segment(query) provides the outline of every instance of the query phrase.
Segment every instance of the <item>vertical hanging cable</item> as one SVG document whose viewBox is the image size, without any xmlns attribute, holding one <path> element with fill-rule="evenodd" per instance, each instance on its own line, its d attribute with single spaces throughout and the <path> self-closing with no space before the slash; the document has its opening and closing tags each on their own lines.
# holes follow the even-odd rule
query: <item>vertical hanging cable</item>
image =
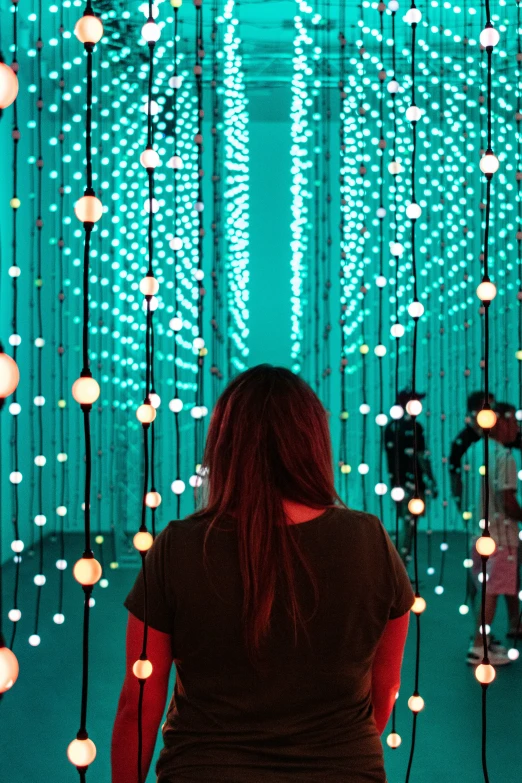
<svg viewBox="0 0 522 783">
<path fill-rule="evenodd" d="M 384 496 L 387 491 L 387 485 L 383 479 L 384 433 L 388 418 L 384 411 L 384 393 L 383 360 L 386 353 L 386 348 L 383 343 L 383 288 L 386 283 L 386 279 L 384 275 L 384 219 L 386 215 L 386 210 L 384 206 L 384 158 L 386 146 L 386 141 L 384 135 L 384 84 L 386 77 L 386 72 L 384 66 L 384 14 L 386 7 L 384 2 L 380 2 L 378 8 L 380 23 L 380 33 L 379 42 L 380 46 L 379 95 L 379 204 L 377 215 L 379 222 L 379 268 L 376 283 L 378 291 L 378 331 L 377 344 L 374 350 L 378 360 L 379 398 L 379 411 L 376 417 L 376 422 L 379 428 L 378 483 L 374 486 L 379 502 L 379 518 L 384 525 Z"/>
<path fill-rule="evenodd" d="M 495 677 L 495 668 L 489 663 L 488 650 L 488 631 L 486 623 L 487 564 L 489 558 L 497 547 L 490 533 L 489 506 L 489 430 L 496 424 L 496 415 L 490 408 L 489 376 L 490 368 L 490 345 L 489 312 L 490 304 L 497 294 L 496 286 L 491 282 L 489 274 L 489 243 L 492 177 L 499 167 L 499 162 L 492 149 L 492 56 L 494 47 L 498 44 L 500 37 L 498 31 L 492 26 L 489 0 L 485 0 L 486 24 L 480 35 L 480 42 L 487 55 L 487 78 L 486 91 L 487 113 L 487 148 L 480 161 L 480 168 L 486 179 L 486 202 L 483 247 L 483 271 L 482 280 L 477 289 L 477 295 L 482 304 L 484 319 L 483 345 L 484 349 L 484 399 L 483 406 L 477 417 L 477 423 L 483 429 L 484 449 L 483 504 L 483 529 L 481 537 L 476 541 L 476 548 L 482 563 L 481 607 L 480 613 L 483 648 L 483 662 L 476 668 L 475 675 L 482 687 L 482 722 L 481 751 L 484 782 L 489 783 L 487 760 L 487 688 Z"/>
<path fill-rule="evenodd" d="M 77 768 L 81 782 L 85 781 L 88 767 L 96 757 L 96 747 L 87 734 L 87 720 L 89 659 L 89 628 L 91 597 L 94 585 L 99 581 L 102 571 L 100 563 L 94 558 L 91 545 L 91 494 L 92 460 L 90 412 L 100 393 L 99 383 L 92 377 L 89 364 L 89 271 L 91 236 L 95 224 L 102 216 L 103 208 L 93 189 L 92 156 L 92 104 L 93 82 L 93 51 L 103 34 L 103 24 L 94 14 L 91 2 L 87 0 L 84 15 L 77 21 L 74 32 L 79 41 L 83 43 L 86 56 L 86 110 L 85 119 L 86 185 L 83 196 L 75 204 L 75 216 L 82 222 L 84 230 L 82 326 L 82 369 L 79 377 L 73 384 L 72 393 L 75 400 L 79 403 L 83 417 L 85 453 L 84 516 L 84 552 L 73 568 L 73 575 L 82 586 L 84 594 L 81 708 L 80 715 L 80 727 L 75 740 L 69 744 L 67 752 L 68 758 Z"/>
<path fill-rule="evenodd" d="M 37 248 L 37 264 L 35 284 L 36 290 L 36 304 L 37 336 L 34 342 L 37 352 L 37 428 L 38 436 L 37 443 L 38 453 L 34 460 L 37 469 L 37 507 L 38 511 L 34 518 L 34 522 L 38 527 L 38 571 L 33 580 L 37 589 L 35 615 L 33 633 L 30 639 L 30 644 L 34 646 L 40 644 L 39 627 L 41 596 L 41 591 L 46 579 L 43 573 L 44 563 L 43 526 L 47 520 L 43 513 L 43 469 L 46 460 L 43 454 L 43 407 L 45 400 L 43 393 L 42 352 L 44 344 L 43 331 L 42 302 L 41 302 L 43 282 L 42 275 L 42 232 L 43 228 L 42 207 L 43 194 L 42 187 L 43 165 L 42 132 L 43 92 L 42 59 L 43 40 L 42 35 L 42 19 L 43 15 L 42 0 L 38 2 L 38 38 L 36 43 L 37 59 L 37 71 L 38 95 L 36 104 L 37 108 L 37 211 L 36 226 Z"/>
<path fill-rule="evenodd" d="M 391 13 L 392 35 L 392 78 L 388 84 L 387 88 L 392 100 L 393 132 L 393 145 L 391 153 L 391 160 L 388 167 L 390 175 L 394 178 L 393 191 L 393 241 L 391 245 L 391 254 L 394 260 L 389 262 L 395 281 L 394 291 L 395 309 L 394 322 L 391 327 L 391 336 L 396 339 L 395 348 L 395 361 L 393 381 L 394 402 L 390 410 L 390 415 L 394 422 L 390 430 L 393 435 L 393 461 L 394 471 L 391 477 L 392 484 L 391 497 L 395 504 L 395 530 L 394 539 L 396 550 L 400 549 L 399 530 L 401 512 L 400 505 L 404 499 L 405 495 L 404 489 L 401 485 L 398 469 L 400 461 L 399 444 L 399 428 L 395 420 L 402 417 L 404 413 L 402 407 L 397 404 L 399 396 L 400 338 L 404 333 L 404 329 L 399 321 L 399 279 L 398 271 L 400 254 L 397 249 L 403 250 L 398 241 L 398 222 L 397 197 L 398 189 L 397 178 L 403 169 L 396 157 L 397 147 L 397 117 L 396 96 L 399 90 L 399 84 L 397 80 L 396 49 L 396 13 L 399 7 L 397 0 L 390 0 L 388 7 Z M 387 737 L 387 743 L 390 748 L 397 749 L 403 740 L 397 731 L 396 703 L 394 703 L 392 714 L 392 724 L 391 731 Z"/>
<path fill-rule="evenodd" d="M 171 485 L 172 490 L 176 496 L 176 515 L 179 520 L 181 516 L 181 496 L 186 487 L 181 478 L 181 463 L 180 414 L 183 409 L 183 404 L 179 396 L 179 373 L 178 362 L 179 356 L 178 333 L 184 325 L 178 305 L 178 299 L 180 295 L 179 283 L 180 263 L 178 254 L 182 250 L 183 244 L 182 240 L 178 235 L 178 189 L 180 172 L 183 167 L 183 163 L 178 150 L 178 136 L 179 132 L 178 121 L 179 100 L 182 77 L 178 74 L 179 62 L 178 46 L 179 36 L 179 9 L 182 4 L 182 0 L 175 0 L 171 4 L 173 8 L 174 19 L 173 30 L 173 57 L 174 73 L 170 82 L 174 92 L 173 109 L 173 156 L 170 163 L 173 173 L 173 238 L 169 244 L 174 253 L 174 316 L 169 323 L 174 333 L 173 372 L 174 395 L 169 405 L 170 409 L 174 414 L 175 436 L 175 478 Z"/>
<path fill-rule="evenodd" d="M 313 179 L 314 205 L 313 230 L 314 238 L 313 261 L 313 385 L 316 393 L 320 395 L 320 302 L 321 270 L 320 266 L 321 252 L 321 204 L 323 197 L 321 190 L 321 175 L 320 171 L 321 157 L 321 136 L 320 131 L 323 118 L 320 112 L 321 79 L 320 74 L 321 52 L 320 47 L 315 47 L 314 54 L 314 86 L 312 91 L 313 99 L 314 141 L 314 170 Z"/>
<path fill-rule="evenodd" d="M 198 225 L 196 249 L 197 265 L 194 271 L 195 284 L 197 288 L 197 335 L 193 342 L 193 348 L 197 358 L 197 371 L 195 403 L 191 411 L 194 421 L 194 444 L 195 448 L 194 457 L 195 470 L 192 480 L 194 490 L 201 485 L 200 462 L 203 453 L 204 439 L 204 418 L 207 411 L 203 404 L 204 396 L 204 357 L 207 352 L 203 336 L 203 328 L 204 300 L 205 290 L 203 280 L 203 245 L 204 229 L 203 212 L 204 208 L 203 193 L 203 120 L 204 116 L 203 99 L 203 59 L 205 54 L 203 46 L 203 0 L 194 0 L 196 15 L 195 42 L 195 57 L 194 74 L 196 83 L 197 105 L 197 116 L 195 142 L 197 154 L 197 175 L 198 187 L 197 201 L 195 207 L 198 217 Z M 228 373 L 232 372 L 230 367 Z"/>
<path fill-rule="evenodd" d="M 212 78 L 211 85 L 212 107 L 212 194 L 213 208 L 212 229 L 213 239 L 211 285 L 212 283 L 212 356 L 211 360 L 212 392 L 212 404 L 214 405 L 219 394 L 222 365 L 220 355 L 223 338 L 220 320 L 222 263 L 221 252 L 221 218 L 220 211 L 221 185 L 220 162 L 220 134 L 218 130 L 218 125 L 220 121 L 220 98 L 218 88 L 219 75 L 218 44 L 218 1 L 214 0 L 212 7 L 212 29 L 211 33 L 212 47 Z"/>
<path fill-rule="evenodd" d="M 133 539 L 134 548 L 140 553 L 144 592 L 144 608 L 142 650 L 139 659 L 134 663 L 133 671 L 139 683 L 138 714 L 137 783 L 143 782 L 143 704 L 145 683 L 152 672 L 152 665 L 147 658 L 148 620 L 148 601 L 146 555 L 153 542 L 153 535 L 147 530 L 147 508 L 155 509 L 161 504 L 161 496 L 152 485 L 149 491 L 149 482 L 151 478 L 151 458 L 153 450 L 151 442 L 154 438 L 154 432 L 150 429 L 156 418 L 156 409 L 159 399 L 152 391 L 153 373 L 153 312 L 156 306 L 156 295 L 159 289 L 159 281 L 154 277 L 153 262 L 153 249 L 154 215 L 157 210 L 157 204 L 154 197 L 154 173 L 161 160 L 154 147 L 153 134 L 153 105 L 154 59 L 155 44 L 160 39 L 160 26 L 154 21 L 152 0 L 148 2 L 148 18 L 141 31 L 148 48 L 147 143 L 140 157 L 141 165 L 146 169 L 148 185 L 148 198 L 146 204 L 148 215 L 147 238 L 148 267 L 146 276 L 141 280 L 139 288 L 144 297 L 144 306 L 146 314 L 145 333 L 145 393 L 143 403 L 138 408 L 135 415 L 142 426 L 143 442 L 143 482 L 141 512 L 141 524 Z"/>
<path fill-rule="evenodd" d="M 322 367 L 323 401 L 327 410 L 331 409 L 331 377 L 330 336 L 332 328 L 331 324 L 330 301 L 332 262 L 331 207 L 332 202 L 330 169 L 331 163 L 331 119 L 332 115 L 331 96 L 331 55 L 330 32 L 331 22 L 330 17 L 331 11 L 330 0 L 326 0 L 324 59 L 322 96 L 323 100 L 322 114 L 323 118 L 322 128 L 323 174 L 322 180 L 324 197 L 323 202 L 324 206 L 322 222 L 323 226 L 322 255 L 323 297 L 323 323 L 322 346 L 323 354 Z"/>
<path fill-rule="evenodd" d="M 58 606 L 53 618 L 56 624 L 62 624 L 64 620 L 63 606 L 64 590 L 64 578 L 67 565 L 65 558 L 65 540 L 64 521 L 67 510 L 66 501 L 66 464 L 67 458 L 65 442 L 65 414 L 66 410 L 65 391 L 65 381 L 64 310 L 65 295 L 64 288 L 64 260 L 63 256 L 65 243 L 63 235 L 64 227 L 65 172 L 64 167 L 64 146 L 65 136 L 64 127 L 65 119 L 64 115 L 65 107 L 64 92 L 65 88 L 64 49 L 64 7 L 63 2 L 60 7 L 60 23 L 59 27 L 60 43 L 59 53 L 60 61 L 60 70 L 59 87 L 60 93 L 59 132 L 58 136 L 60 164 L 59 207 L 58 269 L 59 282 L 58 305 L 58 375 L 59 397 L 58 405 L 59 413 L 59 442 L 60 486 L 59 501 L 55 512 L 59 518 L 58 536 L 59 542 L 59 557 L 55 564 L 58 570 Z"/>
<path fill-rule="evenodd" d="M 416 617 L 416 642 L 414 691 L 407 704 L 413 713 L 412 738 L 406 777 L 406 783 L 410 780 L 415 747 L 418 714 L 424 708 L 424 700 L 419 694 L 420 654 L 420 616 L 427 605 L 419 592 L 418 555 L 418 519 L 425 511 L 425 504 L 420 495 L 420 488 L 417 417 L 422 410 L 422 406 L 417 396 L 416 386 L 418 333 L 418 323 L 425 309 L 418 299 L 418 280 L 416 256 L 415 233 L 416 221 L 421 215 L 421 209 L 416 200 L 415 186 L 416 182 L 417 123 L 423 114 L 416 104 L 416 65 L 415 52 L 417 26 L 421 19 L 421 15 L 413 0 L 404 20 L 411 25 L 411 103 L 406 112 L 406 119 L 411 122 L 412 130 L 411 174 L 411 201 L 407 207 L 406 214 L 411 223 L 411 254 L 413 285 L 413 300 L 408 307 L 408 311 L 413 320 L 413 336 L 411 382 L 411 397 L 407 404 L 407 412 L 413 419 L 414 496 L 408 501 L 408 509 L 413 518 L 413 545 L 415 601 L 412 609 Z"/>
<path fill-rule="evenodd" d="M 18 600 L 21 559 L 24 543 L 20 538 L 19 521 L 19 484 L 22 479 L 22 475 L 19 469 L 19 433 L 18 416 L 22 408 L 17 399 L 17 390 L 15 386 L 9 410 L 13 417 L 12 424 L 12 451 L 13 459 L 10 477 L 12 488 L 12 505 L 13 541 L 11 547 L 14 553 L 15 571 L 12 608 L 8 614 L 12 624 L 10 649 L 13 650 L 17 629 L 17 624 L 22 615 L 18 605 Z M 12 196 L 10 202 L 12 213 L 12 245 L 11 266 L 9 271 L 12 281 L 12 329 L 9 341 L 12 348 L 12 358 L 16 367 L 18 347 L 21 341 L 18 332 L 18 278 L 21 272 L 18 262 L 18 211 L 21 202 L 18 196 L 18 147 L 21 135 L 18 125 L 18 102 L 14 99 L 12 134 L 13 148 L 12 177 Z M 13 3 L 13 59 L 11 67 L 16 79 L 19 70 L 18 55 L 18 0 Z"/>
<path fill-rule="evenodd" d="M 347 214 L 347 204 L 346 193 L 347 185 L 345 177 L 346 127 L 346 108 L 347 94 L 345 89 L 346 71 L 346 3 L 342 1 L 340 11 L 339 54 L 339 116 L 340 120 L 339 129 L 339 176 L 340 198 L 339 231 L 340 263 L 339 268 L 340 290 L 339 296 L 340 306 L 339 322 L 340 330 L 340 363 L 339 368 L 341 376 L 340 383 L 340 438 L 339 465 L 342 484 L 342 498 L 346 504 L 348 500 L 348 477 L 350 470 L 350 466 L 347 462 L 347 425 L 349 416 L 347 409 L 347 392 L 346 373 L 348 361 L 346 355 L 346 322 L 345 315 L 347 307 L 345 295 L 346 279 L 345 275 L 346 265 L 346 243 L 345 238 Z"/>
</svg>

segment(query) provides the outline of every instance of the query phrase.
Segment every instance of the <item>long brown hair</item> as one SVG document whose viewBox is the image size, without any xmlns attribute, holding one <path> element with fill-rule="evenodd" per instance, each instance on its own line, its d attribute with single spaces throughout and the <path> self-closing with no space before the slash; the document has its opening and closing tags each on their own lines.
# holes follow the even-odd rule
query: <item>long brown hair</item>
<svg viewBox="0 0 522 783">
<path fill-rule="evenodd" d="M 257 657 L 263 640 L 268 636 L 278 577 L 285 579 L 288 608 L 296 637 L 298 625 L 305 624 L 296 594 L 295 575 L 296 558 L 302 563 L 310 578 L 317 599 L 317 585 L 313 574 L 300 551 L 285 518 L 283 500 L 290 500 L 317 509 L 332 506 L 339 500 L 334 488 L 331 446 L 327 414 L 316 394 L 302 379 L 286 369 L 263 364 L 246 371 L 233 380 L 219 398 L 210 422 L 203 464 L 208 473 L 208 498 L 204 509 L 196 515 L 210 520 L 207 536 L 213 526 L 226 519 L 233 520 L 237 532 L 239 559 L 244 592 L 243 613 L 246 646 L 251 657 Z"/>
</svg>

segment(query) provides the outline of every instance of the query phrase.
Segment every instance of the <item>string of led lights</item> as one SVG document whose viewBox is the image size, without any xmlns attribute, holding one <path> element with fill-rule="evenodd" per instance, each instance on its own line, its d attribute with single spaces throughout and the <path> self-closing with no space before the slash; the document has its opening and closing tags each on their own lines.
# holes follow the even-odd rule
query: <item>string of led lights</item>
<svg viewBox="0 0 522 783">
<path fill-rule="evenodd" d="M 220 80 L 220 49 L 218 19 L 218 0 L 213 0 L 212 9 L 212 29 L 211 33 L 212 49 L 212 78 L 211 85 L 212 107 L 212 200 L 213 207 L 212 224 L 212 270 L 211 274 L 212 286 L 212 313 L 211 324 L 212 332 L 211 355 L 211 364 L 212 404 L 214 405 L 218 398 L 221 385 L 223 361 L 222 356 L 222 351 L 224 340 L 222 326 L 223 304 L 223 269 L 221 225 L 221 211 L 222 207 L 221 190 L 221 137 L 218 127 L 220 123 L 222 114 L 221 91 L 218 87 Z M 227 357 L 226 364 L 228 372 L 231 362 L 229 354 L 231 343 L 227 338 Z"/>
<path fill-rule="evenodd" d="M 411 174 L 411 200 L 406 209 L 406 216 L 411 222 L 411 258 L 413 282 L 413 299 L 407 309 L 413 321 L 413 335 L 411 377 L 411 395 L 405 409 L 413 421 L 414 496 L 408 501 L 408 510 L 413 518 L 413 549 L 415 602 L 412 607 L 416 620 L 416 643 L 414 691 L 408 701 L 408 705 L 413 714 L 411 747 L 406 776 L 406 783 L 410 780 L 411 772 L 415 749 L 418 713 L 424 708 L 424 701 L 419 692 L 420 658 L 420 616 L 426 607 L 426 601 L 420 596 L 419 587 L 418 560 L 418 517 L 424 513 L 425 503 L 421 496 L 419 468 L 417 417 L 423 408 L 416 391 L 417 369 L 418 324 L 425 310 L 418 297 L 418 280 L 415 237 L 416 221 L 421 217 L 421 208 L 416 199 L 416 173 L 415 168 L 417 152 L 417 123 L 423 115 L 416 102 L 416 34 L 417 26 L 421 19 L 421 14 L 413 0 L 404 18 L 411 27 L 411 102 L 406 112 L 406 119 L 411 123 L 412 133 Z"/>
<path fill-rule="evenodd" d="M 16 0 L 13 5 L 13 61 L 11 67 L 0 61 L 0 111 L 13 104 L 13 126 L 11 135 L 13 142 L 13 193 L 10 203 L 12 211 L 13 236 L 12 241 L 12 269 L 17 269 L 16 215 L 19 204 L 17 193 L 18 153 L 19 130 L 16 98 L 18 93 L 18 68 L 17 55 L 18 51 L 17 30 L 18 4 Z M 17 515 L 14 526 L 14 537 L 11 548 L 15 555 L 16 581 L 15 585 L 14 608 L 9 611 L 8 616 L 13 628 L 11 646 L 7 647 L 3 629 L 3 558 L 2 554 L 3 526 L 0 519 L 0 695 L 11 689 L 17 680 L 19 669 L 18 659 L 12 650 L 16 625 L 21 613 L 17 606 L 17 591 L 20 556 L 23 546 L 19 538 Z M 16 359 L 16 345 L 13 346 L 13 357 L 6 354 L 0 341 L 0 445 L 2 441 L 2 411 L 6 397 L 16 393 L 20 375 Z M 13 283 L 13 313 L 16 314 L 16 284 L 17 275 L 12 275 Z M 17 415 L 11 410 L 13 405 L 17 406 L 16 395 L 10 405 L 13 421 L 17 422 Z M 3 475 L 2 451 L 0 447 L 0 476 Z M 0 480 L 0 509 L 4 508 L 1 484 Z M 0 295 L 1 297 L 2 279 L 0 274 Z M 14 467 L 17 471 L 17 461 Z"/>
<path fill-rule="evenodd" d="M 83 281 L 82 356 L 82 369 L 79 377 L 72 386 L 72 394 L 82 411 L 84 430 L 85 460 L 84 523 L 84 552 L 73 568 L 73 575 L 82 586 L 84 594 L 82 659 L 82 685 L 80 719 L 80 726 L 75 739 L 68 745 L 67 754 L 69 759 L 77 768 L 80 780 L 85 782 L 87 769 L 96 757 L 96 746 L 89 737 L 87 729 L 88 688 L 89 670 L 89 626 L 92 591 L 102 574 L 101 564 L 94 558 L 91 543 L 91 497 L 92 457 L 90 413 L 100 393 L 99 383 L 92 377 L 89 365 L 89 273 L 91 246 L 91 236 L 95 225 L 102 217 L 103 209 L 101 201 L 96 197 L 93 187 L 92 154 L 93 57 L 93 49 L 103 36 L 103 23 L 95 16 L 90 0 L 87 0 L 84 14 L 76 23 L 74 33 L 84 47 L 86 58 L 85 158 L 86 187 L 83 196 L 75 203 L 75 213 L 84 230 Z"/>
<path fill-rule="evenodd" d="M 139 288 L 144 297 L 144 307 L 146 315 L 145 332 L 145 387 L 144 402 L 137 408 L 136 416 L 142 426 L 143 448 L 143 484 L 141 508 L 141 524 L 133 540 L 134 546 L 140 554 L 144 593 L 144 610 L 142 648 L 139 659 L 134 663 L 133 672 L 139 682 L 138 719 L 137 776 L 139 783 L 143 782 L 143 705 L 145 685 L 152 672 L 152 665 L 147 657 L 148 625 L 148 601 L 146 555 L 153 542 L 153 535 L 147 529 L 147 508 L 151 508 L 153 513 L 161 502 L 161 497 L 154 487 L 152 473 L 154 434 L 154 424 L 160 399 L 153 391 L 153 363 L 154 359 L 153 336 L 153 313 L 158 305 L 156 298 L 160 285 L 154 273 L 153 263 L 154 245 L 154 216 L 160 207 L 155 198 L 155 169 L 160 163 L 160 158 L 154 147 L 153 122 L 153 98 L 155 47 L 161 33 L 160 25 L 154 21 L 152 0 L 149 0 L 147 20 L 141 30 L 141 35 L 148 48 L 148 79 L 146 123 L 147 131 L 146 149 L 140 155 L 140 162 L 147 174 L 148 184 L 148 198 L 144 205 L 147 216 L 147 275 L 141 280 Z"/>
<path fill-rule="evenodd" d="M 223 37 L 224 57 L 223 75 L 224 81 L 224 132 L 225 140 L 224 151 L 225 189 L 223 195 L 225 214 L 225 250 L 227 270 L 228 309 L 230 319 L 228 340 L 230 344 L 228 373 L 229 378 L 246 369 L 248 357 L 248 339 L 249 227 L 249 123 L 239 29 L 239 22 L 236 15 L 234 0 L 227 0 L 224 8 L 223 17 L 226 27 Z"/>
<path fill-rule="evenodd" d="M 331 92 L 331 79 L 332 75 L 330 31 L 331 25 L 331 9 L 330 0 L 326 0 L 325 7 L 323 55 L 323 70 L 325 77 L 323 81 L 322 98 L 322 137 L 321 144 L 323 156 L 323 172 L 322 176 L 323 196 L 323 211 L 321 219 L 322 233 L 322 244 L 321 261 L 323 289 L 322 297 L 323 301 L 322 316 L 323 321 L 322 338 L 322 398 L 327 410 L 331 410 L 331 357 L 330 338 L 332 329 L 331 320 L 331 300 L 330 302 L 332 263 L 332 230 L 331 156 L 331 125 L 332 115 Z"/>
<path fill-rule="evenodd" d="M 491 535 L 489 524 L 489 430 L 496 424 L 496 415 L 490 408 L 489 371 L 490 352 L 489 307 L 497 292 L 489 276 L 489 240 L 491 205 L 491 188 L 493 175 L 498 171 L 499 161 L 492 149 L 492 61 L 493 49 L 499 43 L 500 35 L 492 25 L 489 0 L 485 0 L 486 24 L 480 35 L 480 42 L 487 55 L 486 103 L 487 111 L 487 148 L 480 161 L 480 169 L 486 178 L 486 200 L 483 251 L 483 269 L 482 280 L 477 289 L 477 294 L 482 304 L 484 325 L 483 344 L 484 368 L 484 404 L 477 416 L 477 424 L 483 428 L 484 453 L 483 504 L 483 525 L 482 535 L 477 539 L 476 548 L 482 563 L 481 608 L 480 612 L 483 649 L 483 661 L 475 670 L 475 675 L 482 688 L 482 766 L 485 783 L 490 783 L 487 762 L 487 689 L 495 676 L 495 668 L 489 663 L 488 648 L 488 631 L 486 623 L 487 566 L 489 557 L 495 551 L 496 545 Z"/>
</svg>

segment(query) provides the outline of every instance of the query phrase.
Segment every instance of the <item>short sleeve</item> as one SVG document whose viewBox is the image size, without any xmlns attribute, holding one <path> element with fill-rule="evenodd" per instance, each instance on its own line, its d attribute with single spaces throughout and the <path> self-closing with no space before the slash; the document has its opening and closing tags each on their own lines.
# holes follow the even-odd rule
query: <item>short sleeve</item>
<svg viewBox="0 0 522 783">
<path fill-rule="evenodd" d="M 514 458 L 510 451 L 504 450 L 499 454 L 497 456 L 495 470 L 495 480 L 496 490 L 499 491 L 517 489 L 517 474 L 516 463 Z"/>
<path fill-rule="evenodd" d="M 386 549 L 386 553 L 392 590 L 391 593 L 392 598 L 389 611 L 389 619 L 396 619 L 407 613 L 412 607 L 415 597 L 408 574 L 402 561 L 397 551 L 384 527 L 379 523 L 383 533 Z"/>
<path fill-rule="evenodd" d="M 147 588 L 147 618 L 149 626 L 162 632 L 171 634 L 173 632 L 175 599 L 167 576 L 172 570 L 172 536 L 168 525 L 156 538 L 145 558 L 145 577 Z M 129 612 L 143 622 L 145 615 L 144 607 L 145 601 L 145 590 L 143 569 L 141 568 L 134 585 L 124 603 Z"/>
</svg>

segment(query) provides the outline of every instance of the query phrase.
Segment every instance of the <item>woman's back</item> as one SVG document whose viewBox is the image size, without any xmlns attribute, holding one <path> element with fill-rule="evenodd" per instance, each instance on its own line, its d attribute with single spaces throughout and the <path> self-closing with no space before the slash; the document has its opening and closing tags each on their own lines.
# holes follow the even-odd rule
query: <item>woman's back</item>
<svg viewBox="0 0 522 783">
<path fill-rule="evenodd" d="M 304 618 L 309 618 L 305 632 L 298 626 L 296 640 L 284 599 L 284 578 L 278 581 L 269 634 L 261 647 L 258 667 L 251 663 L 245 646 L 242 616 L 244 595 L 234 523 L 212 527 L 207 538 L 207 569 L 202 554 L 208 523 L 203 518 L 174 522 L 159 536 L 147 557 L 148 617 L 151 627 L 172 635 L 172 648 L 177 667 L 176 689 L 164 728 L 165 747 L 158 763 L 159 782 L 173 781 L 225 783 L 255 781 L 385 783 L 382 750 L 371 707 L 371 668 L 375 651 L 388 620 L 406 614 L 414 599 L 405 571 L 380 522 L 374 516 L 334 507 L 313 520 L 289 527 L 317 580 L 317 601 L 310 579 L 302 566 L 296 566 L 296 587 Z M 142 584 L 140 578 L 126 601 L 127 608 L 138 617 L 144 617 Z"/>
</svg>

